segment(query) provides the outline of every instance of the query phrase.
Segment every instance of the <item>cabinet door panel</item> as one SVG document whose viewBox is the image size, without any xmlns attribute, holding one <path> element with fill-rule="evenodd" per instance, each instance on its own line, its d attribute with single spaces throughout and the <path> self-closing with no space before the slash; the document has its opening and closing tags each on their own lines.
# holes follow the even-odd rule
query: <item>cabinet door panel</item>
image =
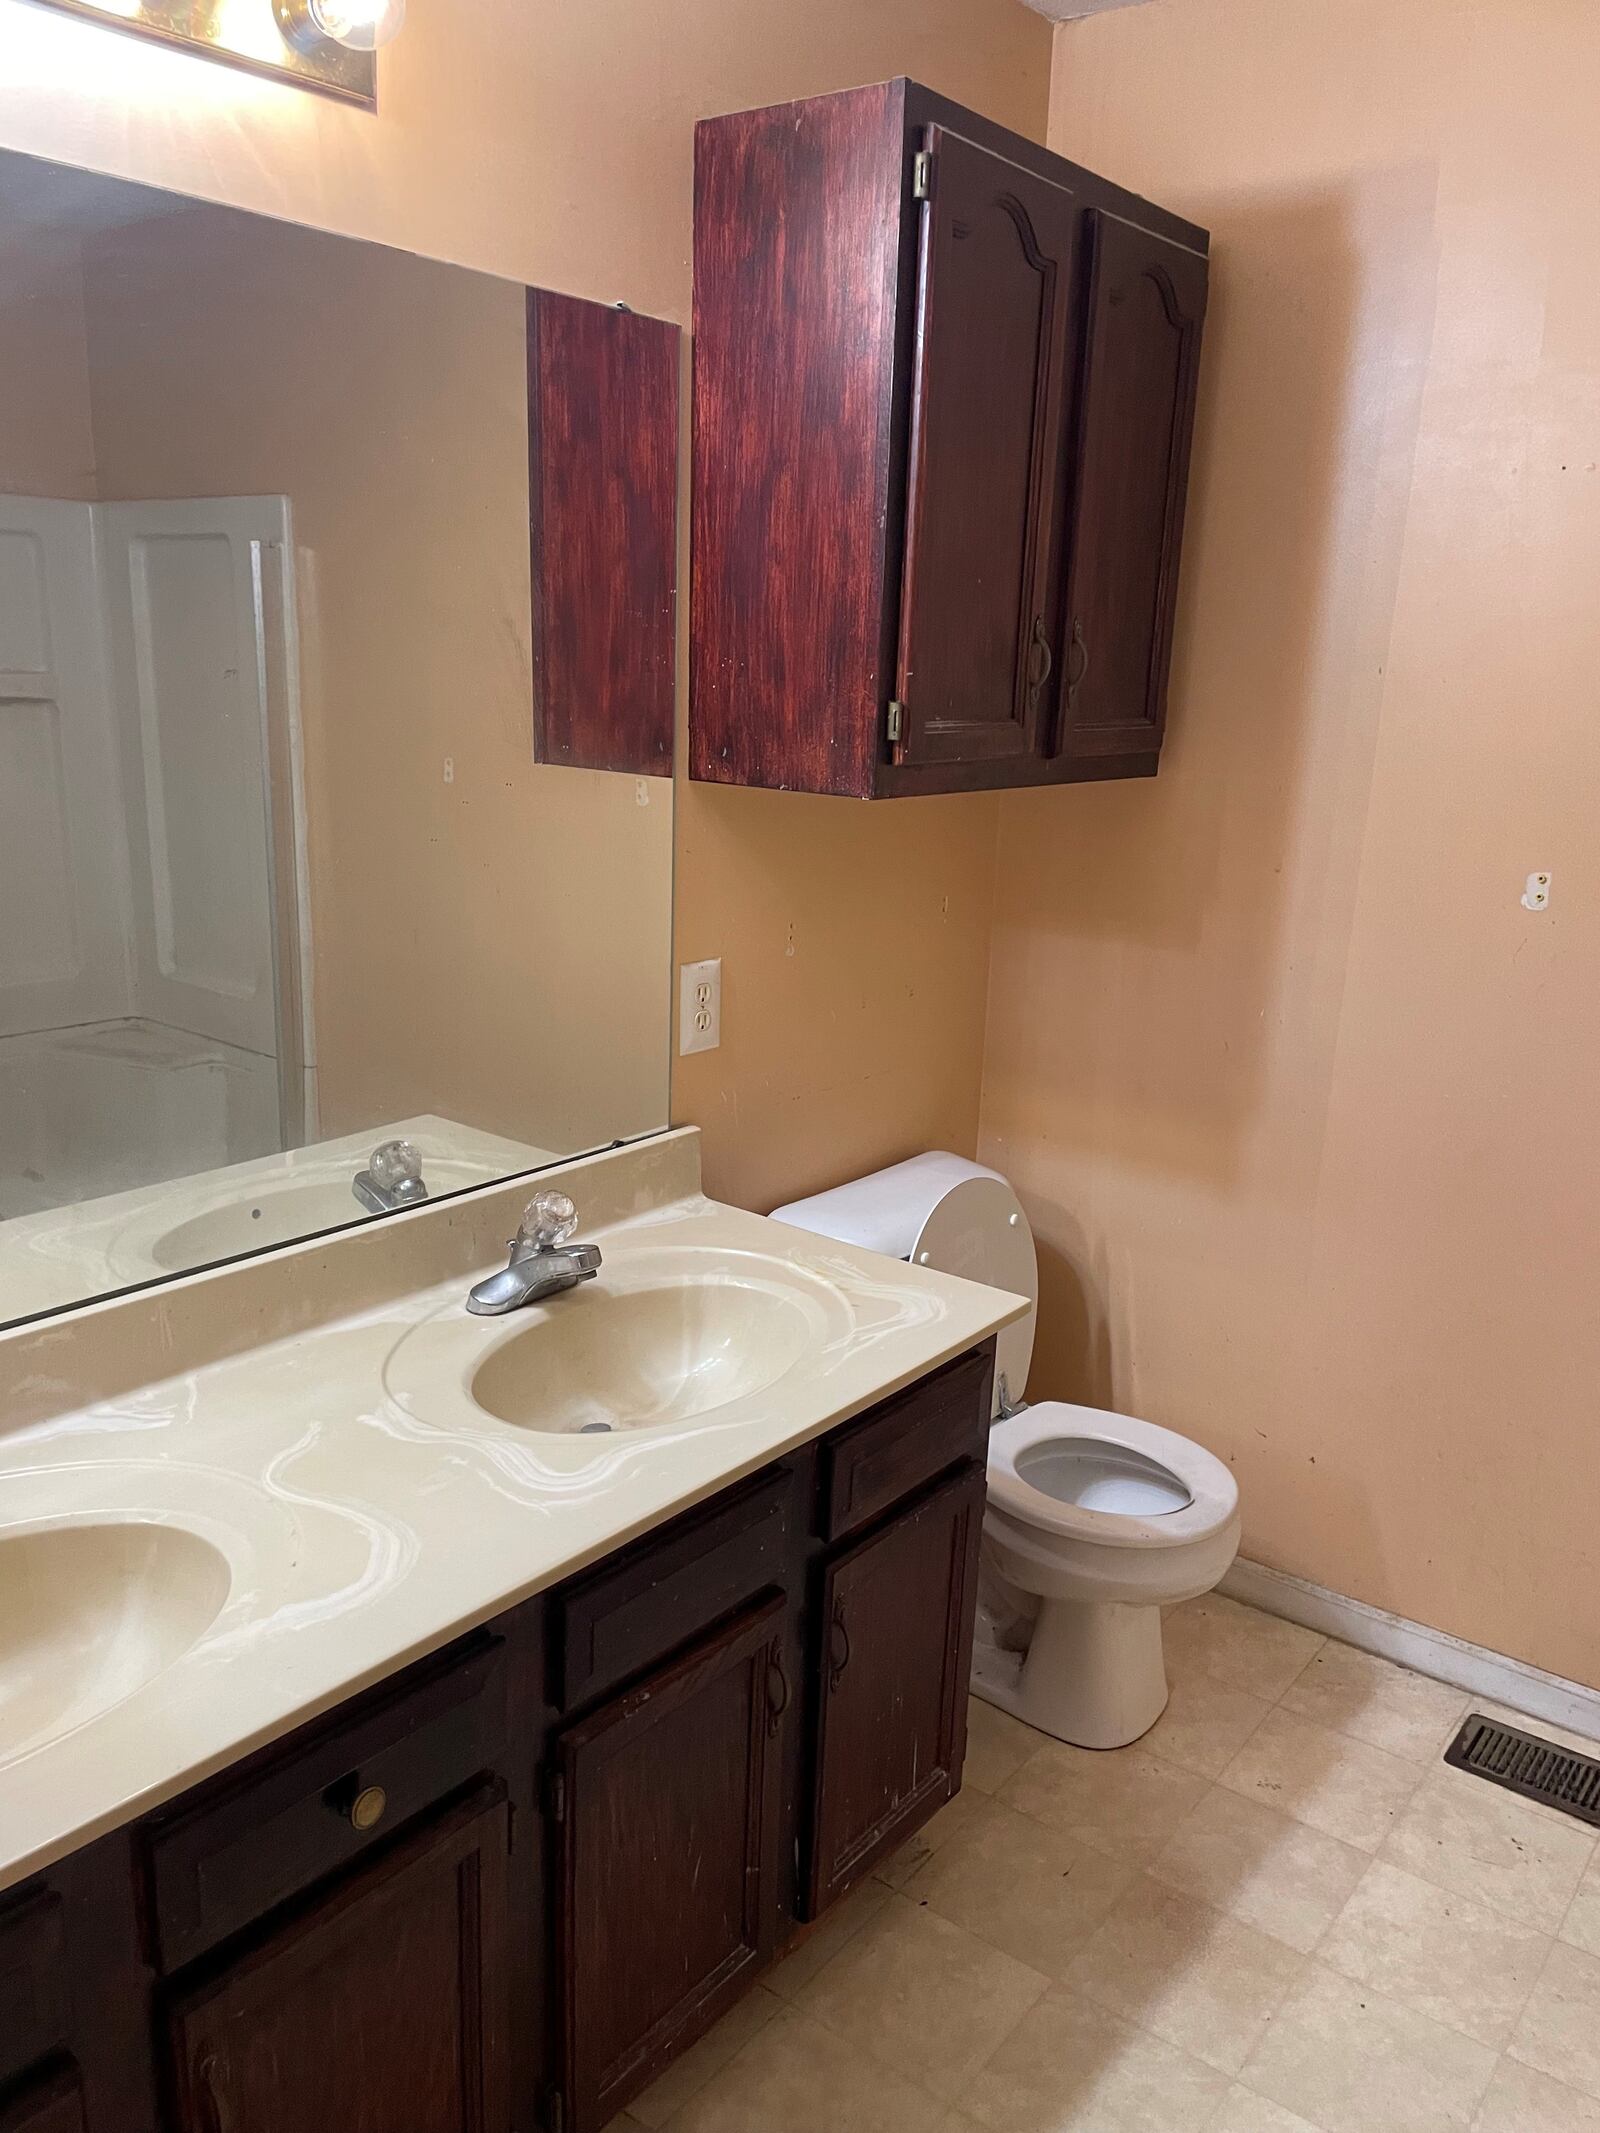
<svg viewBox="0 0 1600 2133">
<path fill-rule="evenodd" d="M 826 1574 L 821 1627 L 824 1641 L 808 1915 L 815 1916 L 958 1791 L 965 1746 L 967 1688 L 985 1482 L 984 1469 L 975 1466 L 939 1487 L 831 1564 Z"/>
<path fill-rule="evenodd" d="M 64 2064 L 24 2085 L 21 2089 L 0 2094 L 0 2133 L 84 2133 L 85 2122 L 80 2088 L 76 2072 Z"/>
<path fill-rule="evenodd" d="M 782 1662 L 783 1600 L 776 1598 L 749 1611 L 567 1732 L 558 1745 L 559 1933 L 567 2119 L 573 2133 L 597 2133 L 675 2054 L 701 2033 L 739 1996 L 774 1944 L 776 1930 L 775 1813 L 780 1773 L 776 1739 L 789 1693 Z"/>
<path fill-rule="evenodd" d="M 507 1807 L 497 1790 L 473 1798 L 398 1846 L 175 2005 L 168 2027 L 174 2074 L 174 2133 L 307 2133 L 322 2127 L 345 2133 L 510 2133 L 507 2088 Z"/>
<path fill-rule="evenodd" d="M 1057 485 L 1076 217 L 1073 192 L 938 127 L 930 127 L 931 196 L 923 206 L 899 673 L 906 723 L 897 759 L 917 764 L 987 761 L 1035 752 L 1050 702 L 1051 508 Z"/>
<path fill-rule="evenodd" d="M 1090 254 L 1076 460 L 1072 479 L 1060 748 L 1068 756 L 1115 755 L 1159 748 L 1162 732 L 1207 274 L 1205 257 L 1108 213 L 1094 210 L 1085 219 Z"/>
</svg>

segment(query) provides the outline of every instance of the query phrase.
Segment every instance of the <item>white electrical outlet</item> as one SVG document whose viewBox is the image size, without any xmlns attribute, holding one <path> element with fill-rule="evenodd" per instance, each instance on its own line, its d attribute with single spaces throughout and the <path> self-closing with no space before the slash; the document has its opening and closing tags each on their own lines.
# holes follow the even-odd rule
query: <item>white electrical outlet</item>
<svg viewBox="0 0 1600 2133">
<path fill-rule="evenodd" d="M 680 965 L 680 1054 L 686 1055 L 716 1049 L 720 1043 L 721 997 L 720 958 Z"/>
<path fill-rule="evenodd" d="M 1541 871 L 1527 875 L 1521 902 L 1524 908 L 1530 911 L 1541 911 L 1548 908 L 1551 894 L 1552 878 L 1549 872 Z"/>
</svg>

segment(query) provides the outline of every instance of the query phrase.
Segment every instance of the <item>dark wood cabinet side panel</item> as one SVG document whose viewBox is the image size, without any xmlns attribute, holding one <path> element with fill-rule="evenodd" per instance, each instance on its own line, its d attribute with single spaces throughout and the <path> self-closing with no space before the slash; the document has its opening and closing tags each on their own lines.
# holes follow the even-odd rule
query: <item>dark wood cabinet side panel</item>
<svg viewBox="0 0 1600 2133">
<path fill-rule="evenodd" d="M 506 1989 L 510 1954 L 506 1897 L 507 1809 L 501 1794 L 479 1794 L 371 1863 L 325 1901 L 278 1928 L 269 1939 L 175 2002 L 169 2017 L 174 2133 L 217 2133 L 217 2128 L 359 2128 L 361 2133 L 510 2133 Z"/>
<path fill-rule="evenodd" d="M 1078 431 L 1069 516 L 1060 749 L 1068 757 L 1117 755 L 1137 746 L 1159 747 L 1163 730 L 1207 276 L 1206 258 L 1112 215 L 1095 211 L 1087 217 L 1089 263 Z"/>
<path fill-rule="evenodd" d="M 891 518 L 903 182 L 903 84 L 892 84 L 703 122 L 696 130 L 693 513 L 690 768 L 696 779 L 862 796 L 872 795 L 891 683 L 885 609 L 886 541 Z"/>
<path fill-rule="evenodd" d="M 536 760 L 572 767 L 670 777 L 673 767 L 680 334 L 672 323 L 544 290 L 529 290 L 527 302 L 533 686 Z"/>
</svg>

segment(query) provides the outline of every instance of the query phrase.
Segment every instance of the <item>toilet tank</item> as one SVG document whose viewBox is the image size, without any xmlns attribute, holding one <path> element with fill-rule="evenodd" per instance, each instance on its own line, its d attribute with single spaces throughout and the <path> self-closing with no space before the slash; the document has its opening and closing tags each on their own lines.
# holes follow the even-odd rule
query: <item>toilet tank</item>
<svg viewBox="0 0 1600 2133">
<path fill-rule="evenodd" d="M 1038 1292 L 1037 1258 L 1031 1229 L 1010 1184 L 1000 1173 L 948 1152 L 929 1152 L 833 1189 L 772 1210 L 773 1220 L 1024 1296 L 1036 1304 Z M 1032 1310 L 997 1336 L 995 1410 L 999 1413 L 1002 1396 L 1013 1406 L 1024 1398 L 1037 1314 Z"/>
</svg>

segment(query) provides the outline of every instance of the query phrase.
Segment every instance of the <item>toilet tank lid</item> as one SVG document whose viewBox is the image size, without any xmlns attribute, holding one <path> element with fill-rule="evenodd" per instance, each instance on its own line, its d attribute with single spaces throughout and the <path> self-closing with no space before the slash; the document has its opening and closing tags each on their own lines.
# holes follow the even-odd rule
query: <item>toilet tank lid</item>
<svg viewBox="0 0 1600 2133">
<path fill-rule="evenodd" d="M 1008 1181 L 997 1171 L 946 1152 L 932 1152 L 773 1211 L 773 1219 L 1018 1294 L 1036 1303 L 1038 1292 L 1037 1260 L 1031 1229 Z M 1033 1346 L 1036 1313 L 1031 1311 L 997 1335 L 996 1403 L 1002 1375 L 1012 1403 L 1023 1398 Z"/>
</svg>

